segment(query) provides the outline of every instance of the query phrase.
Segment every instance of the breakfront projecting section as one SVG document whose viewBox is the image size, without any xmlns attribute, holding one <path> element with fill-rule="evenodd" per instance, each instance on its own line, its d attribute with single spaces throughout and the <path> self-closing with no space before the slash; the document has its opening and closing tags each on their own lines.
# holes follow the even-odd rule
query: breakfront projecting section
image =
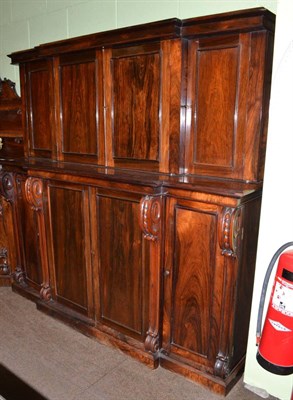
<svg viewBox="0 0 293 400">
<path fill-rule="evenodd" d="M 266 136 L 267 110 L 269 100 L 267 86 L 269 82 L 271 64 L 266 63 L 266 55 L 272 43 L 269 33 L 263 31 L 227 34 L 192 39 L 188 41 L 188 64 L 187 103 L 188 110 L 186 118 L 187 123 L 186 142 L 185 172 L 205 176 L 218 176 L 249 181 L 258 181 L 262 179 L 263 173 Z M 189 34 L 193 31 L 192 27 L 185 27 Z"/>
<path fill-rule="evenodd" d="M 153 367 L 160 365 L 202 383 L 217 393 L 226 394 L 241 375 L 244 366 L 254 274 L 268 118 L 274 27 L 274 15 L 262 8 L 184 20 L 173 19 L 93 34 L 46 44 L 11 54 L 12 63 L 20 66 L 24 136 L 24 159 L 13 165 L 6 158 L 5 167 L 10 174 L 14 197 L 9 197 L 8 206 L 17 244 L 16 263 L 12 286 L 14 290 L 33 299 L 39 309 L 68 323 L 80 331 L 119 348 Z"/>
</svg>

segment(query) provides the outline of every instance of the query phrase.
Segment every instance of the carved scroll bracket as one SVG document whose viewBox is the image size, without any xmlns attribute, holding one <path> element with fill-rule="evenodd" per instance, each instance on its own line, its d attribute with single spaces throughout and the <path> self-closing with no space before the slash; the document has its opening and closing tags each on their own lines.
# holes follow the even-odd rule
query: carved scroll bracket
<svg viewBox="0 0 293 400">
<path fill-rule="evenodd" d="M 52 291 L 49 285 L 45 283 L 43 283 L 40 292 L 40 298 L 45 301 L 50 301 L 52 298 Z"/>
<path fill-rule="evenodd" d="M 26 279 L 26 275 L 22 268 L 19 266 L 17 266 L 14 273 L 13 274 L 13 278 L 15 282 L 23 286 L 27 286 Z"/>
<path fill-rule="evenodd" d="M 219 377 L 224 378 L 228 375 L 230 371 L 229 368 L 229 358 L 226 356 L 220 353 L 219 353 L 216 358 L 216 361 L 214 367 L 214 374 Z"/>
<path fill-rule="evenodd" d="M 43 180 L 33 177 L 29 177 L 25 183 L 25 193 L 27 201 L 30 205 L 32 209 L 38 213 L 38 227 L 40 246 L 42 274 L 43 278 L 43 282 L 41 286 L 40 293 L 40 298 L 45 301 L 51 300 L 52 296 L 52 291 L 49 284 L 49 271 L 47 254 L 46 233 L 44 217 L 43 210 Z"/>
<path fill-rule="evenodd" d="M 32 209 L 36 211 L 43 211 L 43 184 L 42 180 L 32 177 L 30 177 L 26 180 L 25 185 L 25 192 L 26 198 Z"/>
<path fill-rule="evenodd" d="M 153 332 L 149 329 L 147 332 L 147 335 L 145 341 L 145 349 L 150 352 L 153 353 L 157 353 L 159 350 L 159 337 L 158 332 Z"/>
<path fill-rule="evenodd" d="M 230 257 L 237 257 L 239 251 L 242 238 L 243 231 L 242 224 L 242 208 L 234 208 L 226 207 L 223 211 L 219 226 L 219 243 L 222 250 L 222 255 Z"/>
<path fill-rule="evenodd" d="M 140 203 L 140 225 L 143 232 L 144 236 L 147 240 L 156 241 L 160 235 L 161 227 L 161 221 L 162 199 L 162 195 L 148 195 L 143 197 Z"/>
<path fill-rule="evenodd" d="M 0 190 L 1 195 L 5 198 L 5 200 L 11 203 L 13 203 L 15 199 L 14 180 L 13 174 L 11 173 L 5 172 L 0 175 L 1 179 L 0 188 Z"/>
</svg>

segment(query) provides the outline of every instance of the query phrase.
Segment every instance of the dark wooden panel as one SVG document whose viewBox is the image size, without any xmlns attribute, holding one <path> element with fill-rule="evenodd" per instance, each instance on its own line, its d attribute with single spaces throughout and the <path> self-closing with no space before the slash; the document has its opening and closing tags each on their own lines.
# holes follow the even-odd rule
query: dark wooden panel
<svg viewBox="0 0 293 400">
<path fill-rule="evenodd" d="M 13 223 L 12 208 L 10 203 L 5 200 L 3 196 L 0 196 L 0 286 L 5 285 L 9 285 L 11 279 L 4 279 L 9 278 L 11 273 L 15 270 L 17 260 L 16 253 L 14 237 L 14 228 Z"/>
<path fill-rule="evenodd" d="M 40 286 L 43 280 L 42 271 L 41 259 L 40 254 L 40 244 L 39 237 L 37 216 L 35 211 L 31 207 L 24 198 L 24 182 L 21 182 L 22 186 L 22 192 L 23 200 L 18 202 L 19 208 L 19 218 L 21 222 L 20 226 L 22 239 L 24 260 L 23 260 L 26 279 L 32 286 L 38 290 L 40 289 Z"/>
<path fill-rule="evenodd" d="M 174 253 L 175 261 L 173 282 L 174 288 L 172 324 L 172 344 L 190 352 L 192 352 L 206 357 L 211 354 L 212 348 L 210 349 L 212 308 L 213 301 L 212 294 L 215 254 L 216 216 L 211 214 L 182 207 L 177 207 L 175 216 L 176 220 L 175 237 L 175 246 Z"/>
<path fill-rule="evenodd" d="M 69 60 L 65 59 L 68 64 L 65 63 L 60 66 L 60 86 L 61 96 L 62 118 L 62 149 L 63 153 L 74 153 L 92 155 L 97 155 L 97 139 L 96 116 L 96 75 L 95 59 L 83 61 L 75 58 Z"/>
<path fill-rule="evenodd" d="M 234 117 L 236 110 L 236 104 L 238 68 L 238 51 L 237 47 L 232 48 L 200 50 L 198 55 L 197 96 L 197 100 L 195 108 L 196 128 L 195 135 L 196 139 L 195 144 L 195 157 L 194 162 L 213 165 L 232 167 L 235 147 Z"/>
<path fill-rule="evenodd" d="M 0 150 L 0 159 L 5 158 L 19 158 L 23 157 L 24 153 L 23 142 L 23 138 L 19 137 L 3 137 L 2 140 L 2 147 Z"/>
<path fill-rule="evenodd" d="M 124 199 L 99 196 L 97 201 L 98 209 L 100 269 L 100 318 L 105 322 L 110 325 L 124 329 L 132 336 L 144 338 L 147 328 L 147 322 L 145 314 L 147 299 L 145 291 L 145 281 L 146 279 L 144 265 L 142 234 L 138 223 L 139 209 L 139 205 L 138 201 L 132 201 Z"/>
<path fill-rule="evenodd" d="M 43 62 L 43 68 L 30 71 L 29 78 L 30 92 L 30 111 L 29 115 L 31 119 L 31 146 L 32 150 L 42 150 L 51 151 L 52 143 L 51 137 L 52 133 L 52 121 L 51 112 L 53 112 L 53 105 L 51 99 L 51 91 L 52 89 L 50 84 L 51 80 L 51 73 L 47 65 Z"/>
<path fill-rule="evenodd" d="M 18 133 L 18 134 L 22 132 L 22 119 L 21 110 L 1 110 L 0 108 L 0 117 L 1 123 L 0 127 L 1 135 L 7 133 L 9 134 Z"/>
<path fill-rule="evenodd" d="M 154 161 L 158 161 L 159 155 L 159 145 L 160 123 L 159 119 L 160 101 L 160 55 L 158 52 L 149 54 L 126 55 L 112 59 L 113 90 L 114 140 L 114 158 L 121 158 Z"/>
<path fill-rule="evenodd" d="M 87 280 L 86 269 L 85 246 L 85 241 L 90 239 L 85 235 L 84 216 L 84 192 L 80 189 L 66 188 L 50 186 L 49 193 L 51 224 L 55 275 L 55 286 L 57 300 L 71 307 L 75 308 L 79 311 L 86 312 L 88 304 L 87 299 Z"/>
</svg>

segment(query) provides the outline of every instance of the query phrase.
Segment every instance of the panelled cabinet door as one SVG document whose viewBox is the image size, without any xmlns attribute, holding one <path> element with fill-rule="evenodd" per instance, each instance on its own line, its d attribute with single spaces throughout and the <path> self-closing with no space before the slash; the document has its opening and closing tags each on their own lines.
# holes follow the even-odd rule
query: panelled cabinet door
<svg viewBox="0 0 293 400">
<path fill-rule="evenodd" d="M 82 186 L 72 184 L 48 182 L 49 246 L 49 252 L 50 276 L 52 288 L 52 296 L 54 300 L 88 317 L 92 316 L 91 264 L 90 247 L 89 217 L 88 200 L 88 192 L 86 188 Z"/>
<path fill-rule="evenodd" d="M 107 164 L 113 166 L 165 172 L 178 172 L 178 153 L 180 122 L 180 113 L 181 41 L 172 40 L 107 50 L 104 57 L 105 67 L 105 100 L 107 109 L 106 118 L 106 150 Z"/>
<path fill-rule="evenodd" d="M 28 150 L 29 157 L 34 157 L 51 158 L 54 153 L 55 147 L 54 149 L 55 139 L 54 135 L 55 129 L 55 105 L 54 98 L 53 75 L 53 64 L 51 60 L 44 60 L 28 63 L 26 66 L 26 80 L 25 85 L 27 109 Z"/>
<path fill-rule="evenodd" d="M 219 226 L 223 217 L 223 210 L 218 205 L 199 203 L 181 199 L 177 200 L 170 198 L 167 202 L 166 248 L 164 274 L 164 303 L 165 301 L 163 328 L 163 354 L 171 358 L 183 361 L 197 369 L 221 376 L 223 365 L 228 362 L 229 344 L 231 333 L 234 297 L 236 268 L 232 256 L 226 258 L 219 244 Z"/>
<path fill-rule="evenodd" d="M 190 40 L 188 46 L 188 78 L 187 101 L 186 136 L 186 152 L 185 171 L 194 174 L 225 177 L 249 181 L 256 181 L 262 178 L 259 174 L 263 166 L 264 142 L 266 135 L 266 129 L 263 125 L 261 116 L 267 112 L 268 100 L 267 94 L 264 90 L 266 71 L 264 67 L 268 45 L 268 37 L 266 32 L 254 32 L 203 38 Z"/>
<path fill-rule="evenodd" d="M 68 161 L 91 162 L 103 161 L 103 151 L 104 139 L 102 130 L 103 116 L 102 68 L 100 51 L 90 50 L 79 53 L 60 56 L 56 78 L 59 88 L 57 92 L 57 103 L 60 110 L 60 117 L 59 153 L 58 157 Z"/>
<path fill-rule="evenodd" d="M 144 342 L 148 328 L 149 280 L 149 242 L 143 239 L 143 235 L 139 223 L 140 194 L 128 192 L 103 189 L 98 189 L 93 198 L 92 210 L 96 213 L 92 215 L 92 237 L 96 247 L 96 258 L 95 267 L 99 269 L 94 271 L 95 281 L 96 320 L 99 327 L 105 326 L 135 339 L 140 342 Z"/>
</svg>

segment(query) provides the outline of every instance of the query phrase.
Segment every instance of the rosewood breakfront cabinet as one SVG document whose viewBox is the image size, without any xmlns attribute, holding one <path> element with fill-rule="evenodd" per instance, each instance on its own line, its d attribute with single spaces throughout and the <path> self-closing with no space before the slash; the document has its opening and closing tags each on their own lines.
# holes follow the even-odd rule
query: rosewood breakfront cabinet
<svg viewBox="0 0 293 400">
<path fill-rule="evenodd" d="M 197 381 L 219 393 L 226 394 L 240 376 L 244 364 L 254 272 L 266 141 L 273 44 L 274 16 L 262 8 L 184 20 L 172 19 L 55 42 L 11 54 L 12 63 L 20 66 L 25 157 L 13 161 L 2 156 L 2 188 L 7 175 L 13 197 L 11 218 L 16 246 L 14 266 L 11 271 L 13 289 L 35 301 L 39 309 L 68 323 L 83 332 L 118 347 L 151 366 L 161 365 Z"/>
</svg>

